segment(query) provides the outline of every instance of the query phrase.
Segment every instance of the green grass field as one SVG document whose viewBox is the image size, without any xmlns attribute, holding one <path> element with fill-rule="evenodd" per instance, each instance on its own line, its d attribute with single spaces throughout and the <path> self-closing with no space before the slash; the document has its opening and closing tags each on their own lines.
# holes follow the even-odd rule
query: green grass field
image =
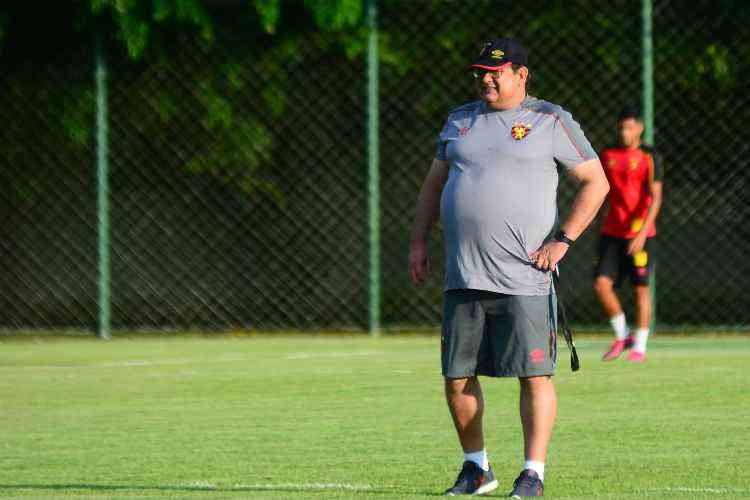
<svg viewBox="0 0 750 500">
<path fill-rule="evenodd" d="M 74 339 L 4 339 L 0 346 L 0 496 L 19 498 L 412 498 L 437 496 L 453 482 L 462 458 L 443 399 L 438 362 L 439 338 L 406 336 L 393 338 L 273 336 L 218 337 L 119 338 L 111 342 Z M 559 417 L 547 465 L 546 497 L 551 498 L 750 498 L 750 338 L 739 336 L 692 337 L 658 337 L 651 342 L 648 364 L 636 367 L 621 360 L 607 365 L 597 361 L 606 339 L 580 339 L 583 371 L 571 374 L 564 343 L 558 376 Z M 485 380 L 487 448 L 501 487 L 493 496 L 505 496 L 520 467 L 522 455 L 515 380 Z"/>
</svg>

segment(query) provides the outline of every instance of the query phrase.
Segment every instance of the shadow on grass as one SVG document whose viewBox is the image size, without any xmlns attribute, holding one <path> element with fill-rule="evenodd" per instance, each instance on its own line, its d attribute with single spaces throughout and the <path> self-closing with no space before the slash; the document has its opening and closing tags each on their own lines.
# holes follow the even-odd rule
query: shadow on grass
<svg viewBox="0 0 750 500">
<path fill-rule="evenodd" d="M 394 487 L 373 487 L 365 485 L 333 484 L 266 484 L 223 486 L 201 485 L 128 485 L 76 483 L 57 483 L 55 484 L 0 484 L 0 493 L 4 490 L 27 490 L 74 491 L 78 490 L 89 491 L 155 491 L 223 493 L 240 492 L 279 492 L 300 493 L 331 492 L 348 492 L 360 494 L 373 494 L 435 496 L 441 496 L 441 493 L 429 490 L 404 490 Z"/>
</svg>

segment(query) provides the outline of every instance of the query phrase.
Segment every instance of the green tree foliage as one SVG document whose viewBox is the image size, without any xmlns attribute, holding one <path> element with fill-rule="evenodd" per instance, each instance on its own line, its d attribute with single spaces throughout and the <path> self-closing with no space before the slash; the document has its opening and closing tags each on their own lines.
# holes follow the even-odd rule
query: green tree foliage
<svg viewBox="0 0 750 500">
<path fill-rule="evenodd" d="M 83 49 L 93 53 L 93 33 L 100 33 L 112 71 L 110 82 L 127 98 L 129 112 L 112 132 L 142 129 L 147 122 L 155 124 L 148 132 L 153 138 L 166 137 L 166 129 L 184 126 L 186 108 L 198 112 L 191 124 L 202 130 L 200 151 L 183 158 L 186 171 L 214 176 L 247 192 L 263 191 L 280 201 L 281 193 L 263 175 L 280 144 L 267 119 L 281 124 L 300 75 L 290 73 L 291 67 L 309 80 L 319 72 L 313 65 L 362 63 L 368 33 L 363 23 L 365 0 L 250 0 L 224 4 L 198 0 L 82 0 L 57 4 L 53 15 L 68 27 L 54 35 L 60 53 Z M 475 50 L 480 39 L 503 34 L 522 37 L 532 48 L 532 60 L 541 58 L 559 74 L 583 57 L 591 59 L 588 79 L 610 86 L 639 63 L 638 45 L 624 43 L 623 26 L 628 26 L 629 38 L 638 41 L 638 5 L 618 0 L 618 9 L 593 9 L 587 1 L 528 1 L 514 23 L 503 23 L 507 12 L 521 9 L 488 0 L 473 0 L 470 9 L 475 18 L 492 21 L 478 25 L 467 21 L 467 15 L 442 16 L 454 3 L 436 0 L 380 0 L 380 49 L 383 101 L 387 105 L 392 95 L 401 103 L 407 93 L 414 119 L 435 125 L 444 116 L 447 98 L 445 80 L 454 81 L 468 97 L 471 87 L 464 74 L 467 54 Z M 718 30 L 709 44 L 696 45 L 696 37 L 682 36 L 680 23 L 660 27 L 654 50 L 657 58 L 656 89 L 677 86 L 688 96 L 696 99 L 713 89 L 719 89 L 728 100 L 742 79 L 740 68 L 747 67 L 749 44 L 737 40 L 731 32 Z M 91 148 L 93 144 L 93 95 L 89 72 L 79 71 L 83 78 L 67 82 L 63 93 L 56 82 L 37 81 L 35 90 L 45 101 L 62 101 L 50 106 L 61 111 L 45 117 L 67 132 L 69 142 L 52 147 L 57 151 Z M 24 60 L 28 56 L 26 42 L 13 44 L 23 30 L 31 32 L 40 21 L 36 12 L 19 22 L 19 8 L 7 3 L 0 7 L 0 54 Z M 583 97 L 559 95 L 564 88 L 549 69 L 537 72 L 537 65 L 532 68 L 534 93 L 549 98 L 563 97 L 575 111 L 586 113 Z M 726 1 L 718 12 L 709 1 L 696 2 L 693 10 L 703 16 L 714 16 L 718 24 L 729 18 L 748 17 L 745 3 Z M 27 83 L 35 69 L 30 67 L 24 71 L 8 72 L 3 77 L 18 95 L 32 92 Z M 162 88 L 145 88 L 146 82 L 157 80 L 162 73 L 172 75 Z M 407 30 L 391 19 L 408 15 L 413 29 Z M 184 50 L 192 51 L 201 64 L 190 68 Z M 241 114 L 235 107 L 250 94 L 253 101 Z M 407 82 L 421 80 L 420 92 L 405 91 Z M 190 87 L 191 91 L 175 91 L 175 80 Z M 55 51 L 43 49 L 51 61 Z M 130 72 L 137 78 L 120 78 Z M 224 33 L 231 28 L 234 38 Z"/>
<path fill-rule="evenodd" d="M 152 36 L 152 32 L 158 29 L 159 25 L 171 21 L 196 29 L 204 40 L 209 41 L 213 39 L 214 27 L 210 16 L 203 4 L 197 0 L 154 0 L 150 1 L 136 0 L 90 0 L 90 13 L 95 16 L 110 16 L 117 27 L 119 39 L 125 44 L 130 55 L 134 58 L 140 58 L 146 49 Z"/>
<path fill-rule="evenodd" d="M 260 116 L 281 117 L 289 99 L 283 90 L 290 77 L 281 62 L 298 65 L 311 44 L 315 51 L 342 54 L 351 61 L 362 55 L 365 45 L 362 0 L 309 0 L 299 1 L 251 0 L 231 6 L 229 15 L 220 8 L 199 0 L 88 0 L 67 6 L 71 14 L 66 38 L 77 36 L 92 41 L 97 34 L 105 48 L 105 55 L 111 69 L 110 85 L 125 97 L 129 113 L 116 116 L 119 121 L 112 129 L 112 135 L 129 130 L 145 132 L 155 139 L 165 136 L 165 129 L 185 126 L 185 108 L 198 109 L 200 117 L 190 123 L 201 129 L 192 136 L 201 137 L 202 143 L 198 153 L 184 158 L 184 169 L 195 174 L 208 174 L 248 193 L 263 192 L 282 204 L 280 189 L 262 175 L 263 168 L 269 168 L 274 146 L 274 135 Z M 68 144 L 51 146 L 57 150 L 84 150 L 93 146 L 93 93 L 90 85 L 70 85 L 63 95 L 55 91 L 57 82 L 39 82 L 51 90 L 42 94 L 60 102 L 61 113 L 51 116 L 68 135 Z M 171 74 L 174 80 L 183 80 L 192 90 L 186 93 L 175 89 L 174 81 L 164 81 L 166 88 L 144 91 L 146 83 L 164 73 Z M 7 43 L 6 23 L 29 13 L 0 8 L 0 49 Z M 247 92 L 257 93 L 258 101 L 253 107 L 258 114 L 238 113 L 234 104 Z M 233 41 L 217 35 L 228 20 L 236 28 L 241 25 L 243 39 Z M 185 71 L 186 59 L 180 50 L 199 50 L 194 59 L 208 62 Z M 118 76 L 135 68 L 139 78 L 118 80 Z M 36 27 L 30 18 L 17 29 L 31 31 Z M 19 76 L 19 94 L 30 93 Z M 248 82 L 257 81 L 262 74 L 262 86 L 248 87 Z M 246 44 L 261 44 L 266 50 L 256 51 Z M 12 74 L 6 76 L 9 85 L 14 85 Z M 18 188 L 27 196 L 30 190 Z"/>
<path fill-rule="evenodd" d="M 90 0 L 88 14 L 98 17 L 102 16 L 110 18 L 116 26 L 118 39 L 127 47 L 128 52 L 133 59 L 140 58 L 154 38 L 154 34 L 159 32 L 160 27 L 170 22 L 195 31 L 206 42 L 214 41 L 215 23 L 205 3 L 198 0 Z M 256 30 L 268 34 L 276 34 L 281 21 L 282 7 L 291 11 L 308 10 L 317 28 L 331 32 L 345 31 L 357 26 L 361 20 L 363 12 L 363 0 L 304 0 L 303 4 L 287 2 L 282 6 L 282 0 L 252 0 L 246 3 L 245 9 L 255 14 L 257 21 Z"/>
</svg>

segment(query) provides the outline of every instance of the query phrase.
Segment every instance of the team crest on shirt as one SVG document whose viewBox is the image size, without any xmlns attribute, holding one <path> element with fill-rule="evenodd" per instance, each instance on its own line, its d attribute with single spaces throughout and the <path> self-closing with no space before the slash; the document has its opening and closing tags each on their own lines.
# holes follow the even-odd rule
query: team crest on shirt
<svg viewBox="0 0 750 500">
<path fill-rule="evenodd" d="M 511 135 L 513 139 L 519 141 L 525 138 L 528 134 L 531 129 L 531 124 L 525 124 L 521 122 L 517 122 L 512 125 L 511 131 Z"/>
</svg>

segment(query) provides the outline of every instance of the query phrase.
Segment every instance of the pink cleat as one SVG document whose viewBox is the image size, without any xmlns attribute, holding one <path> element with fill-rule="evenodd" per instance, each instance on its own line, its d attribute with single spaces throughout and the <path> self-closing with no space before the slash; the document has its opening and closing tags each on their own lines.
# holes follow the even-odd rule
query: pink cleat
<svg viewBox="0 0 750 500">
<path fill-rule="evenodd" d="M 615 340 L 612 344 L 609 350 L 603 355 L 602 360 L 605 361 L 610 361 L 615 359 L 619 357 L 622 353 L 625 348 L 626 340 Z"/>
<path fill-rule="evenodd" d="M 635 334 L 631 331 L 626 338 L 625 340 L 624 349 L 630 349 L 633 347 L 635 338 Z"/>
<path fill-rule="evenodd" d="M 644 363 L 645 361 L 645 354 L 641 352 L 633 350 L 631 350 L 626 359 L 631 362 L 640 363 Z"/>
</svg>

